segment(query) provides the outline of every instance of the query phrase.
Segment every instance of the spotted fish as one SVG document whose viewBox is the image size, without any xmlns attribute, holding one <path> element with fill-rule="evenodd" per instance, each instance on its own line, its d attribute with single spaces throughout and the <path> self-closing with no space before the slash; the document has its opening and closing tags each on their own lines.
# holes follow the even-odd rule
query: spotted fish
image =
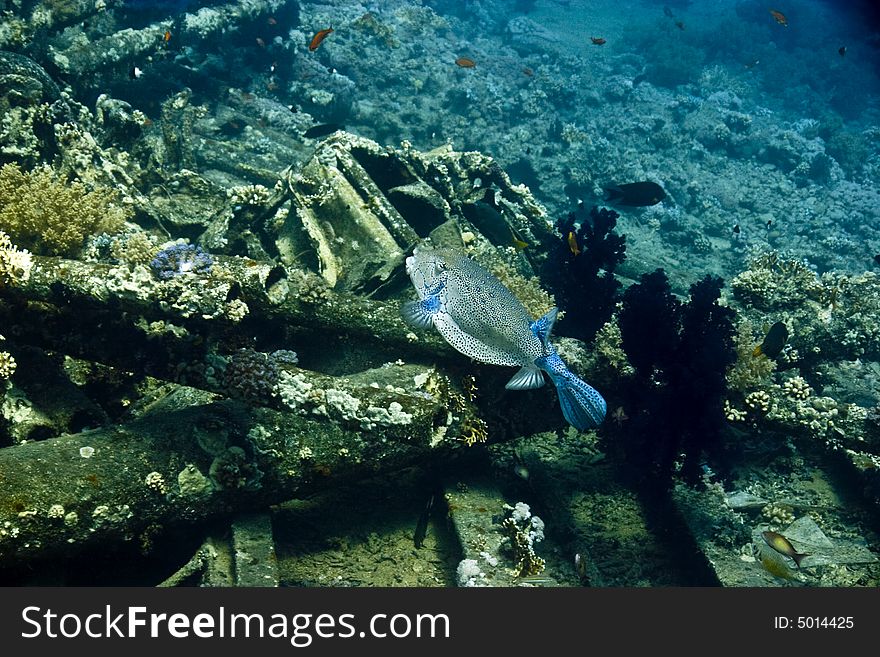
<svg viewBox="0 0 880 657">
<path fill-rule="evenodd" d="M 579 430 L 594 428 L 602 422 L 606 413 L 606 402 L 597 391 L 572 373 L 548 340 L 558 313 L 555 307 L 538 320 L 533 320 L 524 306 L 499 280 L 464 254 L 451 250 L 417 247 L 413 255 L 406 260 L 406 269 L 419 296 L 419 300 L 406 303 L 402 308 L 402 315 L 407 322 L 420 329 L 434 326 L 452 347 L 475 360 L 489 364 L 521 367 L 506 385 L 506 389 L 521 390 L 541 387 L 545 382 L 542 372 L 546 372 L 556 386 L 563 415 L 569 423 Z"/>
</svg>

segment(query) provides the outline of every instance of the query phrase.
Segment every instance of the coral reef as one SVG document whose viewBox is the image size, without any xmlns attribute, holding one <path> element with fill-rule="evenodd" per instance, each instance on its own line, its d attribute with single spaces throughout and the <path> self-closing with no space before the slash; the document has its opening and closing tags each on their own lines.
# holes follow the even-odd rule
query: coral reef
<svg viewBox="0 0 880 657">
<path fill-rule="evenodd" d="M 80 251 L 87 237 L 102 232 L 116 232 L 130 215 L 130 211 L 120 204 L 117 192 L 107 188 L 88 189 L 78 181 L 68 183 L 48 167 L 40 167 L 27 173 L 13 163 L 0 166 L 0 230 L 4 231 L 18 244 L 38 253 L 50 255 L 74 255 Z"/>
<path fill-rule="evenodd" d="M 501 451 L 506 439 L 540 431 L 544 460 L 513 459 L 533 494 L 580 501 L 593 469 L 667 482 L 672 472 L 705 486 L 674 498 L 710 569 L 724 585 L 756 581 L 723 576 L 725 567 L 747 568 L 745 514 L 732 513 L 708 464 L 722 472 L 724 485 L 759 472 L 762 499 L 749 520 L 785 524 L 804 507 L 837 539 L 860 522 L 849 504 L 844 516 L 816 480 L 828 454 L 861 474 L 867 499 L 879 500 L 876 397 L 880 351 L 880 282 L 867 273 L 880 246 L 876 102 L 876 74 L 853 40 L 847 59 L 835 54 L 844 12 L 818 2 L 812 16 L 791 14 L 793 30 L 777 28 L 760 2 L 746 0 L 710 11 L 649 8 L 621 21 L 596 9 L 607 46 L 590 45 L 565 2 L 515 2 L 516 15 L 500 0 L 415 5 L 411 3 L 169 2 L 11 0 L 0 13 L 0 46 L 31 55 L 0 52 L 0 163 L 12 162 L 0 200 L 0 320 L 11 345 L 0 356 L 0 388 L 6 390 L 2 441 L 23 430 L 23 416 L 46 413 L 25 385 L 44 374 L 32 367 L 28 350 L 55 353 L 80 393 L 111 409 L 115 427 L 86 413 L 26 443 L 0 451 L 4 474 L 0 563 L 67 555 L 133 538 L 159 549 L 165 525 L 228 516 L 368 476 L 384 475 L 456 450 L 463 460 L 486 453 L 460 447 L 487 439 Z M 548 389 L 531 391 L 521 412 L 503 393 L 504 381 L 401 326 L 401 263 L 413 245 L 426 238 L 471 252 L 512 289 L 536 318 L 558 300 L 561 332 L 596 344 L 565 343 L 585 372 L 599 377 L 616 413 L 600 432 L 608 450 L 578 462 L 556 456 L 573 443 L 543 412 Z M 607 537 L 588 561 L 613 582 L 654 583 L 655 549 L 621 527 L 620 505 L 597 503 L 608 515 Z M 519 503 L 504 522 L 505 542 L 520 577 L 540 570 L 533 516 Z M 655 207 L 587 211 L 609 183 L 661 181 L 669 197 Z M 446 581 L 494 583 L 496 555 L 473 535 L 466 554 L 449 556 Z M 877 574 L 848 563 L 817 570 L 816 582 L 874 584 Z M 754 352 L 763 333 L 777 321 L 789 327 L 789 344 L 771 359 Z M 731 297 L 719 303 L 720 279 L 686 285 L 708 270 L 733 277 Z M 320 143 L 306 136 L 326 122 L 344 124 L 361 138 L 340 132 Z M 21 179 L 40 176 L 56 201 L 17 190 Z M 337 31 L 316 53 L 306 49 L 311 33 L 332 23 Z M 368 537 L 385 564 L 399 561 L 373 526 Z M 668 274 L 650 273 L 621 296 L 619 284 L 661 266 Z M 723 418 L 730 452 L 717 464 Z M 305 362 L 272 351 L 294 343 Z M 480 395 L 461 380 L 465 371 L 479 377 Z M 572 486 L 547 496 L 546 480 Z M 477 62 L 471 70 L 454 64 L 463 54 Z M 547 549 L 548 571 L 564 577 Z M 357 568 L 349 552 L 338 572 Z M 191 441 L 180 428 L 199 426 Z"/>
<path fill-rule="evenodd" d="M 509 514 L 501 523 L 504 532 L 509 542 L 509 548 L 513 555 L 516 574 L 520 577 L 526 577 L 538 575 L 544 570 L 545 561 L 535 553 L 535 544 L 544 539 L 544 522 L 537 516 L 532 514 L 529 505 L 523 502 L 518 502 L 514 506 L 504 505 Z"/>
<path fill-rule="evenodd" d="M 781 255 L 774 251 L 755 254 L 751 259 L 747 269 L 734 277 L 731 282 L 731 287 L 737 299 L 743 303 L 764 310 L 779 310 L 793 307 L 802 303 L 805 297 L 819 299 L 822 295 L 822 286 L 818 276 L 801 260 Z"/>
<path fill-rule="evenodd" d="M 167 280 L 178 277 L 192 274 L 199 275 L 206 275 L 210 273 L 213 263 L 213 258 L 199 246 L 190 244 L 182 244 L 178 243 L 164 248 L 157 253 L 150 261 L 150 267 L 154 274 L 161 280 Z"/>
<path fill-rule="evenodd" d="M 626 433 L 626 453 L 646 471 L 654 474 L 657 486 L 667 485 L 677 464 L 686 481 L 700 481 L 702 458 L 717 455 L 725 418 L 726 370 L 735 361 L 733 310 L 718 304 L 723 280 L 708 275 L 691 286 L 689 302 L 683 305 L 671 293 L 665 272 L 658 270 L 642 276 L 641 281 L 626 290 L 619 319 L 623 347 L 638 376 L 627 406 L 640 409 L 640 415 L 631 421 Z M 676 464 L 681 454 L 685 460 Z"/>
<path fill-rule="evenodd" d="M 582 204 L 576 212 L 571 213 L 557 224 L 560 237 L 552 247 L 543 271 L 564 314 L 559 327 L 559 333 L 584 340 L 592 340 L 596 333 L 612 316 L 620 286 L 614 274 L 617 266 L 625 260 L 625 237 L 614 232 L 619 214 L 610 209 L 594 207 L 587 213 Z"/>
<path fill-rule="evenodd" d="M 286 350 L 278 350 L 268 354 L 249 348 L 245 348 L 233 353 L 226 361 L 222 376 L 222 384 L 231 396 L 257 403 L 264 403 L 276 395 L 280 372 L 286 366 L 292 366 L 298 363 L 297 353 Z"/>
</svg>

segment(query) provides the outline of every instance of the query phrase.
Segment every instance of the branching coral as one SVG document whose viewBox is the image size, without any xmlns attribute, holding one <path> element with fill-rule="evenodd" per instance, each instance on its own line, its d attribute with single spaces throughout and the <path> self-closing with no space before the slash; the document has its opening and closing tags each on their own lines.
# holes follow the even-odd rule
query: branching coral
<svg viewBox="0 0 880 657">
<path fill-rule="evenodd" d="M 548 259 L 544 273 L 561 308 L 565 313 L 559 328 L 560 333 L 585 340 L 591 340 L 599 329 L 610 319 L 614 310 L 620 285 L 614 277 L 614 269 L 625 260 L 625 237 L 614 233 L 618 214 L 611 210 L 593 207 L 588 214 L 582 207 L 557 224 L 561 237 Z"/>
<path fill-rule="evenodd" d="M 0 167 L 0 229 L 6 231 L 16 243 L 41 254 L 73 256 L 80 250 L 87 236 L 97 233 L 118 231 L 131 212 L 119 204 L 116 192 L 106 188 L 96 188 L 90 191 L 80 182 L 69 182 L 60 177 L 49 167 L 41 167 L 27 173 L 12 163 Z"/>
<path fill-rule="evenodd" d="M 518 576 L 523 577 L 538 575 L 542 572 L 545 566 L 545 560 L 535 554 L 534 545 L 544 539 L 544 523 L 539 517 L 532 514 L 529 505 L 519 501 L 515 506 L 504 505 L 510 515 L 502 521 L 502 528 L 509 541 L 510 548 L 516 561 L 516 572 Z"/>
<path fill-rule="evenodd" d="M 623 346 L 638 375 L 628 407 L 642 409 L 630 424 L 626 447 L 631 457 L 657 476 L 656 484 L 666 484 L 679 456 L 683 453 L 682 474 L 691 481 L 699 481 L 702 453 L 715 451 L 725 418 L 726 369 L 735 360 L 733 310 L 718 304 L 722 280 L 709 275 L 690 287 L 690 301 L 684 306 L 672 295 L 665 273 L 659 270 L 645 275 L 625 292 L 619 320 Z"/>
<path fill-rule="evenodd" d="M 745 304 L 766 310 L 789 308 L 800 305 L 806 298 L 818 299 L 822 297 L 823 287 L 818 276 L 801 260 L 785 257 L 773 251 L 755 254 L 750 260 L 748 269 L 734 277 L 730 285 L 736 297 Z"/>
<path fill-rule="evenodd" d="M 30 253 L 25 250 L 19 250 L 12 242 L 6 233 L 0 230 L 0 285 L 7 284 L 16 281 L 23 281 L 28 279 L 32 265 L 32 261 Z"/>
<path fill-rule="evenodd" d="M 735 340 L 736 362 L 727 375 L 728 387 L 732 390 L 743 394 L 769 382 L 772 374 L 776 367 L 775 361 L 760 353 L 754 352 L 757 342 L 752 333 L 751 323 L 746 320 L 741 320 L 738 324 Z"/>
</svg>

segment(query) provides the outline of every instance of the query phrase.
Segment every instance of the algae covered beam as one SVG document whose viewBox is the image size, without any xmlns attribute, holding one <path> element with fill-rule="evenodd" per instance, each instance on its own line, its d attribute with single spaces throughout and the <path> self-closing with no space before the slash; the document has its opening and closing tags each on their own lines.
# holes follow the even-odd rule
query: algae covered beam
<svg viewBox="0 0 880 657">
<path fill-rule="evenodd" d="M 280 327 L 299 327 L 328 336 L 346 336 L 352 339 L 380 343 L 386 348 L 399 348 L 404 353 L 452 354 L 451 350 L 440 337 L 432 333 L 414 334 L 401 318 L 397 302 L 376 301 L 329 289 L 319 276 L 302 270 L 287 270 L 281 266 L 239 257 L 214 256 L 210 274 L 175 276 L 162 281 L 144 266 L 111 265 L 31 255 L 27 274 L 9 281 L 2 289 L 3 296 L 12 299 L 47 302 L 59 307 L 68 307 L 85 314 L 105 309 L 120 313 L 130 313 L 153 319 L 163 319 L 187 325 L 199 325 L 199 332 L 224 331 L 246 319 L 272 323 Z"/>
<path fill-rule="evenodd" d="M 250 0 L 246 2 L 233 2 L 218 6 L 204 7 L 195 12 L 183 14 L 182 18 L 169 17 L 140 29 L 126 28 L 94 41 L 80 40 L 66 48 L 58 47 L 49 54 L 53 62 L 64 73 L 81 76 L 121 62 L 135 61 L 153 53 L 164 40 L 166 31 L 179 30 L 181 34 L 171 34 L 169 38 L 184 40 L 190 44 L 207 40 L 268 15 L 282 7 L 287 0 Z"/>
<path fill-rule="evenodd" d="M 216 258 L 210 274 L 177 276 L 163 281 L 143 267 L 116 266 L 33 256 L 25 275 L 9 280 L 0 292 L 7 302 L 0 305 L 0 319 L 12 341 L 228 395 L 240 387 L 228 376 L 222 381 L 217 370 L 218 346 L 248 344 L 257 331 L 283 336 L 299 331 L 286 345 L 302 353 L 310 370 L 339 371 L 333 359 L 345 350 L 364 362 L 352 370 L 350 359 L 344 372 L 359 371 L 348 379 L 424 393 L 416 381 L 417 372 L 399 381 L 386 381 L 383 372 L 402 372 L 401 365 L 375 369 L 376 361 L 449 362 L 453 378 L 445 377 L 439 386 L 452 396 L 462 375 L 454 366 L 465 360 L 433 331 L 416 334 L 401 320 L 398 302 L 380 302 L 330 290 L 317 275 L 243 258 Z M 469 436 L 484 439 L 489 432 L 496 441 L 555 427 L 561 418 L 552 415 L 529 412 L 529 403 L 541 403 L 546 390 L 518 394 L 515 401 L 503 395 L 507 370 L 484 366 L 480 394 L 476 395 Z M 296 394 L 291 392 L 285 401 L 285 382 L 289 392 L 302 375 L 324 390 L 319 374 L 284 364 L 284 380 L 273 381 L 261 397 L 243 396 L 251 403 L 296 410 Z M 587 360 L 578 354 L 568 362 L 583 363 Z"/>
<path fill-rule="evenodd" d="M 458 432 L 439 395 L 409 394 L 357 385 L 322 388 L 307 376 L 300 376 L 290 395 L 303 399 L 300 411 L 280 412 L 235 401 L 217 401 L 211 393 L 180 387 L 152 408 L 148 414 L 130 423 L 0 449 L 0 567 L 73 552 L 86 547 L 136 539 L 147 547 L 152 537 L 169 525 L 196 523 L 209 518 L 256 509 L 357 478 L 392 471 L 431 459 L 463 443 L 450 438 Z"/>
</svg>

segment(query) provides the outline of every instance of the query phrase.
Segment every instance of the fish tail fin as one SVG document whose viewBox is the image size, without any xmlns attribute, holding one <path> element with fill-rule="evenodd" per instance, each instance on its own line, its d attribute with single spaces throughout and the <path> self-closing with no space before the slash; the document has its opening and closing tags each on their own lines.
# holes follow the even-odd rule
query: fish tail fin
<svg viewBox="0 0 880 657">
<path fill-rule="evenodd" d="M 580 432 L 597 427 L 604 419 L 607 409 L 607 405 L 601 394 L 584 381 L 576 376 L 566 368 L 561 374 L 551 374 L 551 378 L 556 386 L 561 408 L 565 419 Z"/>
<path fill-rule="evenodd" d="M 607 202 L 613 202 L 620 199 L 623 195 L 623 191 L 617 186 L 612 186 L 604 189 L 606 195 L 604 200 Z"/>
<path fill-rule="evenodd" d="M 753 357 L 757 357 L 763 354 L 762 350 L 761 345 L 757 345 L 754 349 L 752 353 Z"/>
<path fill-rule="evenodd" d="M 812 555 L 809 553 L 796 553 L 791 555 L 797 567 L 800 568 L 801 566 L 801 561 L 805 558 Z"/>
</svg>

